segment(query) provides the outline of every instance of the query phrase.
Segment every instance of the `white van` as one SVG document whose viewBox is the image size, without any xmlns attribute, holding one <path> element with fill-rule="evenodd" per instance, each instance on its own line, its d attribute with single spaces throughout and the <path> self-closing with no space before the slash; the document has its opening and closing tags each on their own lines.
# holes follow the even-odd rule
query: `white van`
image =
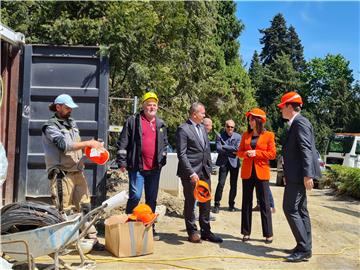
<svg viewBox="0 0 360 270">
<path fill-rule="evenodd" d="M 326 152 L 325 156 L 325 161 L 326 165 L 337 164 L 356 168 L 360 168 L 360 133 L 336 133 L 334 137 L 330 138 L 328 143 Z"/>
</svg>

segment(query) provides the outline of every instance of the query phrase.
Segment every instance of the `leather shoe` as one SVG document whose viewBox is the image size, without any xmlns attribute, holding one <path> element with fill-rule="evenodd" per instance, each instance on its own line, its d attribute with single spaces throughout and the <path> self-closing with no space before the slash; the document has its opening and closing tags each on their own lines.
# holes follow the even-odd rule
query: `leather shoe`
<svg viewBox="0 0 360 270">
<path fill-rule="evenodd" d="M 288 254 L 292 254 L 298 251 L 297 248 L 297 247 L 292 248 L 294 249 L 284 249 L 283 252 Z"/>
<path fill-rule="evenodd" d="M 219 213 L 219 207 L 218 206 L 214 206 L 213 211 L 213 213 L 217 213 L 215 214 Z"/>
<path fill-rule="evenodd" d="M 220 237 L 215 235 L 216 234 L 211 233 L 207 235 L 203 235 L 202 234 L 201 239 L 204 240 L 216 243 L 222 243 L 223 241 L 224 240 Z"/>
<path fill-rule="evenodd" d="M 231 206 L 228 208 L 229 213 L 230 212 L 235 212 L 236 211 L 235 207 Z"/>
<path fill-rule="evenodd" d="M 200 243 L 201 241 L 200 235 L 196 233 L 192 233 L 194 234 L 189 235 L 188 240 L 189 242 L 196 243 Z"/>
<path fill-rule="evenodd" d="M 297 251 L 286 257 L 285 258 L 287 262 L 297 262 L 306 261 L 313 256 L 311 251 L 303 252 Z"/>
</svg>

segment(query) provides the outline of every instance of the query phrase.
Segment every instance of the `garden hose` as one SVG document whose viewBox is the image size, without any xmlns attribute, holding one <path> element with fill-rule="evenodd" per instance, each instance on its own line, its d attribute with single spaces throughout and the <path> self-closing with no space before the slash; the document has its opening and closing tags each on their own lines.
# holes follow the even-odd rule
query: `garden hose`
<svg viewBox="0 0 360 270">
<path fill-rule="evenodd" d="M 157 264 L 175 267 L 176 268 L 195 270 L 200 270 L 197 268 L 181 265 L 170 263 L 173 262 L 186 261 L 191 260 L 214 259 L 241 259 L 245 260 L 268 261 L 285 261 L 285 258 L 266 258 L 251 256 L 243 255 L 245 256 L 235 255 L 224 256 L 216 255 L 197 256 L 187 257 L 174 258 L 158 259 L 150 259 L 128 258 L 112 258 L 110 259 L 106 256 L 97 256 L 85 255 L 90 260 L 100 264 L 105 263 L 119 262 L 128 263 L 138 263 Z M 345 253 L 346 250 L 354 249 L 359 248 L 354 246 L 346 246 L 339 251 L 331 253 L 313 253 L 312 256 L 337 256 Z M 78 256 L 74 255 L 68 255 L 61 258 L 65 261 L 68 261 L 78 259 Z M 43 257 L 36 258 L 36 260 L 43 261 L 49 261 L 49 258 Z"/>
</svg>

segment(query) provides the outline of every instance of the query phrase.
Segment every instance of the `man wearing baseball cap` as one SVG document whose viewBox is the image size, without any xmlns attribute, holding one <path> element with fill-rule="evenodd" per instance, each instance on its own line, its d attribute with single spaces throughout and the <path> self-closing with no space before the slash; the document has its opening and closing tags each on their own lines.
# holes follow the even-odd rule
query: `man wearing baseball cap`
<svg viewBox="0 0 360 270">
<path fill-rule="evenodd" d="M 305 261 L 312 257 L 312 246 L 311 225 L 309 213 L 307 207 L 306 189 L 310 191 L 313 187 L 313 179 L 319 179 L 321 175 L 315 147 L 315 141 L 313 128 L 309 120 L 300 114 L 303 103 L 301 96 L 295 92 L 288 92 L 282 96 L 281 103 L 277 105 L 280 108 L 283 118 L 287 120 L 289 125 L 282 151 L 283 152 L 285 187 L 283 202 L 283 209 L 288 222 L 297 244 L 294 249 L 288 251 L 290 255 L 285 258 L 288 262 L 296 262 Z"/>
<path fill-rule="evenodd" d="M 49 109 L 55 114 L 42 126 L 42 139 L 44 150 L 46 167 L 50 184 L 51 199 L 56 206 L 60 211 L 68 212 L 74 210 L 85 214 L 90 211 L 91 206 L 90 201 L 90 195 L 84 173 L 84 165 L 81 159 L 83 155 L 82 150 L 86 147 L 96 148 L 100 150 L 104 148 L 101 142 L 94 140 L 81 141 L 79 130 L 74 120 L 70 117 L 73 109 L 79 106 L 73 101 L 72 97 L 66 94 L 62 94 L 57 96 L 53 103 L 49 105 Z M 104 250 L 103 245 L 99 244 L 96 237 L 96 231 L 93 227 L 91 236 L 94 240 L 93 250 Z"/>
<path fill-rule="evenodd" d="M 161 168 L 166 164 L 167 148 L 168 143 L 167 134 L 167 130 L 164 121 L 157 116 L 158 103 L 159 99 L 154 92 L 146 92 L 142 98 L 142 110 L 138 113 L 129 117 L 125 122 L 121 133 L 117 143 L 118 152 L 117 153 L 117 162 L 122 172 L 128 171 L 129 179 L 129 197 L 126 208 L 126 213 L 131 214 L 140 201 L 143 189 L 145 189 L 145 203 L 151 207 L 155 214 Z M 160 236 L 156 232 L 153 224 L 154 240 L 159 240 Z"/>
</svg>

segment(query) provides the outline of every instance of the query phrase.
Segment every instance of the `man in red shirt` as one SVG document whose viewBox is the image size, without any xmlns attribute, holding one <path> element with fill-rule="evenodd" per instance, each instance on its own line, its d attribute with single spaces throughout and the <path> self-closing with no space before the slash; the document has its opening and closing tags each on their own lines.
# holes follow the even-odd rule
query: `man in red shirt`
<svg viewBox="0 0 360 270">
<path fill-rule="evenodd" d="M 117 144 L 118 151 L 117 154 L 117 161 L 122 172 L 128 170 L 129 180 L 129 197 L 126 208 L 126 213 L 131 214 L 133 210 L 138 204 L 141 198 L 143 187 L 145 190 L 145 203 L 149 205 L 154 213 L 156 206 L 161 168 L 166 164 L 166 157 L 167 153 L 166 149 L 168 144 L 166 127 L 164 121 L 156 115 L 158 107 L 158 98 L 156 94 L 152 92 L 146 92 L 142 99 L 142 108 L 141 112 L 131 116 L 127 119 L 124 125 Z M 154 228 L 154 241 L 160 239 Z"/>
</svg>

